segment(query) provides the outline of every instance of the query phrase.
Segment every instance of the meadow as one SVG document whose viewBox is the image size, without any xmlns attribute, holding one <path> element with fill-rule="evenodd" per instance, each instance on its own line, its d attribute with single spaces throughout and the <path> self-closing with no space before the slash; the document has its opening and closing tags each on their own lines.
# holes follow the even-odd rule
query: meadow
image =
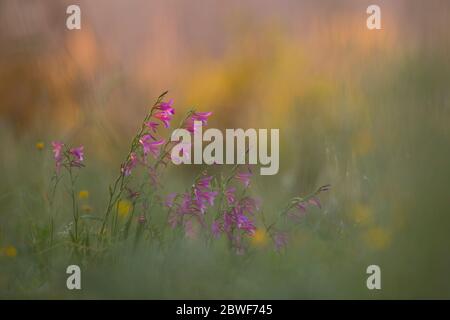
<svg viewBox="0 0 450 320">
<path fill-rule="evenodd" d="M 154 2 L 153 10 L 145 10 L 134 0 L 123 18 L 124 30 L 111 30 L 109 18 L 100 18 L 95 8 L 82 1 L 88 21 L 78 33 L 63 31 L 48 35 L 45 22 L 17 27 L 2 19 L 0 66 L 0 297 L 34 299 L 127 298 L 150 299 L 248 299 L 357 298 L 371 299 L 420 298 L 449 298 L 450 228 L 448 185 L 450 178 L 449 86 L 450 76 L 447 3 L 436 1 L 428 5 L 414 1 L 388 5 L 382 32 L 366 30 L 364 4 L 348 0 L 342 9 L 326 1 L 319 3 L 282 1 L 282 5 L 248 3 L 245 7 L 233 2 L 218 9 L 193 1 L 190 5 Z M 214 128 L 280 128 L 280 166 L 276 176 L 260 176 L 258 165 L 173 165 L 168 159 L 170 131 L 178 127 L 189 128 L 195 118 Z M 79 264 L 82 274 L 82 290 L 66 289 L 66 267 Z M 381 266 L 383 290 L 368 290 L 366 268 L 373 264 Z M 122 10 L 119 2 L 107 7 L 99 1 L 112 20 Z M 2 12 L 11 14 L 16 5 L 32 16 L 26 4 L 4 3 Z"/>
</svg>

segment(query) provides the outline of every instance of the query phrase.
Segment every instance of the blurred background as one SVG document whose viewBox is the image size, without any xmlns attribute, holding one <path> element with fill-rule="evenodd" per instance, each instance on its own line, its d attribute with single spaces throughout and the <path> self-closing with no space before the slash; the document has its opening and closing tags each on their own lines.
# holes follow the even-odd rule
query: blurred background
<svg viewBox="0 0 450 320">
<path fill-rule="evenodd" d="M 253 190 L 263 198 L 266 213 L 274 212 L 291 197 L 309 192 L 328 182 L 333 188 L 323 199 L 321 218 L 313 227 L 298 231 L 285 254 L 256 254 L 252 264 L 216 253 L 206 254 L 198 248 L 176 250 L 166 261 L 157 255 L 126 263 L 129 274 L 120 269 L 93 271 L 88 297 L 233 298 L 450 298 L 450 200 L 448 183 L 450 179 L 450 114 L 449 95 L 450 73 L 450 5 L 449 1 L 281 0 L 218 1 L 182 0 L 75 1 L 81 7 L 82 29 L 66 30 L 66 8 L 72 1 L 52 1 L 0 0 L 0 8 L 0 234 L 0 291 L 4 296 L 61 297 L 69 293 L 34 280 L 29 244 L 33 237 L 25 226 L 38 222 L 42 214 L 38 209 L 44 187 L 49 184 L 50 142 L 57 139 L 85 145 L 87 169 L 79 184 L 89 190 L 94 214 L 99 214 L 106 201 L 107 189 L 146 110 L 160 93 L 168 90 L 179 115 L 191 108 L 215 112 L 208 125 L 218 128 L 280 128 L 280 170 L 277 176 L 257 177 Z M 381 265 L 383 290 L 375 292 L 366 289 L 366 266 Z M 371 4 L 380 5 L 382 30 L 368 30 L 366 8 Z M 178 184 L 187 185 L 198 169 L 178 166 L 168 173 Z"/>
</svg>

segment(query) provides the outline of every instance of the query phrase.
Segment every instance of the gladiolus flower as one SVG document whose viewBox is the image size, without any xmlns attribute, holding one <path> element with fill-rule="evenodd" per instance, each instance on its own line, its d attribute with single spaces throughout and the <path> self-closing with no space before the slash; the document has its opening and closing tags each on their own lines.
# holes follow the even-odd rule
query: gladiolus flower
<svg viewBox="0 0 450 320">
<path fill-rule="evenodd" d="M 247 234 L 252 235 L 253 235 L 256 229 L 256 228 L 251 220 L 246 216 L 241 213 L 238 213 L 236 217 L 236 224 L 239 229 L 244 230 Z"/>
<path fill-rule="evenodd" d="M 81 164 L 81 163 L 84 159 L 84 148 L 85 147 L 81 146 L 77 148 L 74 148 L 70 149 L 69 153 L 73 156 L 75 164 Z"/>
<path fill-rule="evenodd" d="M 165 111 L 161 111 L 156 113 L 153 115 L 156 119 L 158 119 L 164 123 L 165 128 L 169 128 L 170 126 L 170 122 L 172 119 L 172 114 L 168 112 Z"/>
<path fill-rule="evenodd" d="M 195 123 L 193 119 L 191 118 L 190 118 L 186 120 L 183 127 L 191 133 L 193 133 L 197 132 L 198 128 L 201 127 L 202 124 L 199 122 Z"/>
<path fill-rule="evenodd" d="M 308 203 L 319 208 L 321 208 L 321 205 L 318 199 L 316 198 L 313 198 L 309 199 Z"/>
<path fill-rule="evenodd" d="M 132 152 L 130 155 L 130 157 L 126 164 L 122 167 L 122 172 L 125 176 L 129 176 L 130 175 L 133 168 L 137 165 L 138 161 L 138 159 L 136 153 Z"/>
<path fill-rule="evenodd" d="M 57 172 L 59 172 L 62 162 L 62 149 L 64 145 L 62 142 L 54 141 L 52 143 L 54 157 L 56 169 Z"/>
<path fill-rule="evenodd" d="M 153 141 L 152 136 L 148 134 L 143 136 L 142 136 L 139 141 L 143 148 L 144 155 L 151 153 L 155 158 L 158 157 L 160 151 L 160 147 L 163 143 L 164 145 L 164 140 L 162 139 L 158 141 Z"/>
<path fill-rule="evenodd" d="M 231 204 L 233 204 L 235 201 L 235 194 L 236 188 L 234 187 L 229 187 L 224 193 L 228 203 Z"/>
<path fill-rule="evenodd" d="M 168 113 L 172 115 L 176 114 L 174 108 L 172 108 L 173 103 L 173 99 L 172 99 L 168 101 L 170 102 L 161 102 L 156 108 L 160 110 Z"/>
<path fill-rule="evenodd" d="M 252 175 L 251 173 L 239 173 L 237 174 L 236 174 L 235 178 L 241 182 L 245 187 L 246 188 L 248 188 L 250 183 L 250 179 Z"/>
<path fill-rule="evenodd" d="M 198 180 L 196 184 L 198 188 L 208 189 L 210 188 L 210 184 L 213 177 L 211 176 L 205 176 Z"/>
<path fill-rule="evenodd" d="M 212 114 L 212 112 L 194 112 L 191 118 L 192 118 L 193 121 L 201 121 L 202 123 L 202 125 L 207 125 L 207 121 L 208 119 Z"/>
<path fill-rule="evenodd" d="M 153 133 L 156 133 L 156 130 L 159 125 L 158 123 L 151 121 L 149 121 L 145 123 L 145 126 L 150 129 Z"/>
</svg>

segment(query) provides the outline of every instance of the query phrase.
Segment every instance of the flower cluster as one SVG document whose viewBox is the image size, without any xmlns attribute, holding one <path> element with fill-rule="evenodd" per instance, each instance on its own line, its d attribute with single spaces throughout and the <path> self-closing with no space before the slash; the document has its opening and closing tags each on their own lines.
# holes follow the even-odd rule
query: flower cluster
<svg viewBox="0 0 450 320">
<path fill-rule="evenodd" d="M 82 146 L 75 148 L 65 148 L 65 144 L 61 142 L 57 141 L 53 141 L 52 144 L 55 163 L 56 173 L 59 173 L 62 166 L 64 165 L 70 167 L 82 167 L 84 159 L 84 147 Z"/>
<path fill-rule="evenodd" d="M 196 220 L 200 226 L 206 226 L 206 222 L 205 218 L 207 209 L 213 207 L 216 198 L 219 192 L 213 190 L 212 185 L 213 176 L 209 176 L 204 173 L 194 184 L 189 192 L 187 192 L 180 194 L 173 193 L 168 195 L 165 204 L 170 209 L 169 222 L 173 228 L 182 223 L 185 228 L 187 234 L 192 227 L 192 220 Z"/>
<path fill-rule="evenodd" d="M 276 250 L 282 250 L 288 243 L 288 232 L 277 224 L 282 217 L 301 221 L 310 206 L 321 208 L 317 195 L 329 189 L 328 185 L 321 187 L 314 193 L 304 198 L 296 197 L 290 200 L 286 207 L 271 225 L 267 225 L 260 208 L 261 204 L 259 200 L 251 195 L 252 173 L 250 166 L 234 166 L 227 178 L 221 173 L 216 176 L 209 174 L 206 170 L 196 177 L 192 186 L 180 193 L 171 193 L 166 197 L 164 205 L 168 210 L 167 223 L 174 229 L 180 226 L 188 238 L 196 238 L 200 231 L 211 238 L 223 237 L 228 240 L 232 249 L 239 254 L 246 252 L 248 243 L 265 244 L 268 235 L 272 240 Z M 109 199 L 98 235 L 102 242 L 109 229 L 114 239 L 120 239 L 114 235 L 127 235 L 133 220 L 137 222 L 135 243 L 144 231 L 156 233 L 151 217 L 155 203 L 161 203 L 158 175 L 158 166 L 166 163 L 173 145 L 160 136 L 159 127 L 170 128 L 175 111 L 173 107 L 173 100 L 163 101 L 164 93 L 158 99 L 146 116 L 139 132 L 134 138 L 129 152 L 121 166 L 119 175 L 109 190 L 110 194 Z M 72 168 L 82 167 L 84 160 L 84 147 L 68 148 L 61 141 L 52 142 L 56 173 L 63 167 L 68 171 L 72 186 L 73 212 L 74 220 L 71 235 L 76 242 L 83 233 L 83 223 L 79 224 L 78 208 L 75 199 L 75 178 L 72 174 Z M 195 122 L 205 126 L 213 112 L 200 112 L 190 111 L 178 127 L 186 129 L 193 135 L 196 131 Z M 135 170 L 138 166 L 145 169 L 148 174 L 135 190 L 131 185 L 136 174 Z M 79 199 L 88 199 L 88 191 L 79 191 Z M 190 152 L 190 145 L 180 149 L 183 155 Z M 133 217 L 135 210 L 137 216 Z"/>
</svg>

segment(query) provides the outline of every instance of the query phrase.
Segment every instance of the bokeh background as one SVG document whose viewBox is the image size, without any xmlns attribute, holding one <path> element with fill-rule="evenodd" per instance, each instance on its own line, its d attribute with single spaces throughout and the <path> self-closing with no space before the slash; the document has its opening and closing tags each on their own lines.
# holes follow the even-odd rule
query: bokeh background
<svg viewBox="0 0 450 320">
<path fill-rule="evenodd" d="M 450 193 L 450 108 L 449 101 L 450 67 L 450 3 L 446 1 L 381 0 L 259 1 L 174 1 L 114 0 L 76 1 L 82 12 L 82 30 L 69 31 L 65 28 L 67 1 L 0 0 L 0 242 L 0 297 L 55 298 L 89 297 L 198 298 L 450 298 Z M 47 221 L 39 208 L 51 169 L 50 141 L 57 139 L 85 145 L 87 169 L 80 179 L 80 188 L 88 189 L 93 214 L 100 214 L 106 202 L 107 189 L 147 108 L 167 89 L 179 114 L 192 107 L 214 113 L 209 125 L 219 128 L 280 128 L 280 172 L 274 177 L 256 177 L 253 191 L 262 197 L 266 213 L 276 212 L 290 197 L 309 192 L 328 182 L 333 188 L 322 198 L 323 209 L 307 228 L 300 229 L 293 237 L 286 252 L 279 254 L 268 248 L 256 248 L 250 258 L 237 258 L 220 250 L 182 242 L 166 254 L 148 250 L 137 254 L 125 253 L 117 265 L 92 267 L 86 277 L 82 294 L 65 291 L 64 260 L 44 268 L 49 277 L 42 277 L 41 261 L 31 248 L 39 245 L 39 224 Z M 171 168 L 166 182 L 187 186 L 199 167 Z M 366 266 L 377 263 L 382 269 L 382 291 L 366 290 Z M 371 3 L 381 6 L 382 30 L 366 29 L 366 9 Z M 36 149 L 37 142 L 44 142 L 44 150 Z"/>
</svg>

